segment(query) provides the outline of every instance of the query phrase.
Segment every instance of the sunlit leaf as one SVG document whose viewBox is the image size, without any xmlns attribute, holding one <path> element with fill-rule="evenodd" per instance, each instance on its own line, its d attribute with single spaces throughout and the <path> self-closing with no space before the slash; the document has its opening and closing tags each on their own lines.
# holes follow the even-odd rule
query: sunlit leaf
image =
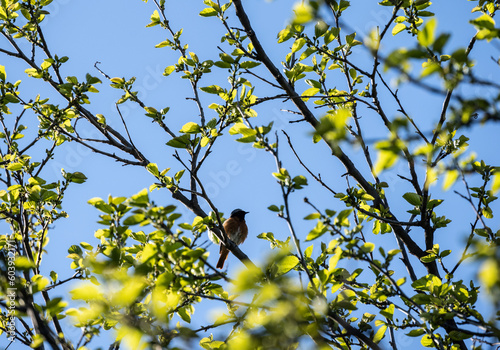
<svg viewBox="0 0 500 350">
<path fill-rule="evenodd" d="M 417 35 L 417 39 L 421 46 L 425 47 L 429 47 L 430 46 L 434 43 L 435 37 L 435 32 L 437 24 L 437 22 L 435 18 L 430 18 L 425 24 L 422 29 L 420 29 Z"/>
<path fill-rule="evenodd" d="M 392 30 L 392 35 L 395 35 L 401 32 L 406 29 L 406 25 L 403 23 L 397 23 L 393 29 Z"/>
<path fill-rule="evenodd" d="M 276 263 L 277 269 L 276 275 L 279 276 L 285 274 L 299 264 L 299 260 L 296 256 L 292 255 L 289 255 L 284 258 L 278 262 Z"/>
</svg>

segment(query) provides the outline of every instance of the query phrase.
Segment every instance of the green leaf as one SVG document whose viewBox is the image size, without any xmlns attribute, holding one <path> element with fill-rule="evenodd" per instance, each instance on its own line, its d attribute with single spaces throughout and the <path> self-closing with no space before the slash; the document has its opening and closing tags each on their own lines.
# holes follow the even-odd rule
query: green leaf
<svg viewBox="0 0 500 350">
<path fill-rule="evenodd" d="M 491 208 L 489 207 L 485 207 L 482 209 L 482 213 L 484 217 L 488 219 L 492 219 L 494 216 L 493 217 L 493 212 Z"/>
<path fill-rule="evenodd" d="M 222 88 L 216 85 L 210 85 L 212 86 L 205 87 L 201 87 L 200 90 L 202 90 L 204 92 L 212 94 L 218 94 L 225 91 Z M 229 66 L 226 68 L 230 68 L 230 63 Z M 217 62 L 215 62 L 215 65 L 217 65 Z"/>
<path fill-rule="evenodd" d="M 102 299 L 102 294 L 99 289 L 95 286 L 91 284 L 88 283 L 75 288 L 70 291 L 69 292 L 73 300 L 86 300 L 84 301 L 93 300 L 98 300 Z"/>
<path fill-rule="evenodd" d="M 378 343 L 384 338 L 386 330 L 388 329 L 387 325 L 382 325 L 377 331 L 373 339 L 374 344 L 375 343 Z"/>
<path fill-rule="evenodd" d="M 81 242 L 80 245 L 83 248 L 87 250 L 91 251 L 93 250 L 93 246 L 85 242 Z"/>
<path fill-rule="evenodd" d="M 68 249 L 68 253 L 71 255 L 76 255 L 74 256 L 80 257 L 83 253 L 83 252 L 79 246 L 75 245 L 71 245 Z"/>
<path fill-rule="evenodd" d="M 336 213 L 336 211 L 329 209 L 325 209 L 325 212 L 328 217 L 333 217 Z"/>
<path fill-rule="evenodd" d="M 395 307 L 395 305 L 394 304 L 390 304 L 387 308 L 381 311 L 380 310 L 380 314 L 389 319 L 392 320 L 393 318 Z"/>
<path fill-rule="evenodd" d="M 293 53 L 298 51 L 305 45 L 306 41 L 306 39 L 304 38 L 300 38 L 296 40 L 292 46 L 291 51 Z"/>
<path fill-rule="evenodd" d="M 179 182 L 183 175 L 185 171 L 185 169 L 183 169 L 179 171 L 174 175 L 175 180 L 178 182 Z"/>
<path fill-rule="evenodd" d="M 306 177 L 302 175 L 297 175 L 299 176 L 295 176 L 292 180 L 294 184 L 293 188 L 294 187 L 296 189 L 301 189 L 309 183 L 307 183 L 307 179 Z"/>
<path fill-rule="evenodd" d="M 18 171 L 22 169 L 23 167 L 24 166 L 20 163 L 16 162 L 17 163 L 12 163 L 7 166 L 6 168 L 11 171 Z"/>
<path fill-rule="evenodd" d="M 87 179 L 87 178 L 83 173 L 79 172 L 75 172 L 73 173 L 67 173 L 66 175 L 66 179 L 68 179 L 68 181 L 75 183 L 80 184 L 84 183 Z"/>
<path fill-rule="evenodd" d="M 288 26 L 288 27 L 282 30 L 278 33 L 278 43 L 282 43 L 288 40 L 293 37 L 294 33 L 293 27 L 292 26 Z"/>
<path fill-rule="evenodd" d="M 250 69 L 259 66 L 261 64 L 260 62 L 250 61 L 245 61 L 240 63 L 241 68 L 248 69 Z"/>
<path fill-rule="evenodd" d="M 424 47 L 428 47 L 432 45 L 434 43 L 435 37 L 435 33 L 437 22 L 435 18 L 431 18 L 424 26 L 423 28 L 419 30 L 417 35 L 417 39 L 420 45 Z"/>
<path fill-rule="evenodd" d="M 226 69 L 231 68 L 231 64 L 226 62 L 221 61 L 218 61 L 214 62 L 214 65 L 220 68 L 222 68 Z"/>
<path fill-rule="evenodd" d="M 376 245 L 370 242 L 365 242 L 360 248 L 360 250 L 364 253 L 370 253 L 374 250 L 375 246 Z"/>
<path fill-rule="evenodd" d="M 25 73 L 29 76 L 38 79 L 43 77 L 43 73 L 35 68 L 29 68 L 25 70 Z"/>
<path fill-rule="evenodd" d="M 230 128 L 229 133 L 231 135 L 241 134 L 242 136 L 249 137 L 255 136 L 257 133 L 257 131 L 251 128 L 249 128 L 243 123 L 240 122 L 236 123 Z"/>
<path fill-rule="evenodd" d="M 310 21 L 314 18 L 313 10 L 311 6 L 306 4 L 302 2 L 302 3 L 298 2 L 294 7 L 293 10 L 295 14 L 293 21 L 296 24 L 304 24 Z"/>
<path fill-rule="evenodd" d="M 268 208 L 268 210 L 275 212 L 279 212 L 280 210 L 278 206 L 274 205 L 270 205 Z"/>
<path fill-rule="evenodd" d="M 420 260 L 425 263 L 429 263 L 436 260 L 437 256 L 434 254 L 429 254 L 429 255 L 421 257 Z"/>
<path fill-rule="evenodd" d="M 435 13 L 428 11 L 419 11 L 418 14 L 420 17 L 432 17 L 436 14 Z"/>
<path fill-rule="evenodd" d="M 443 190 L 449 190 L 453 185 L 455 183 L 459 176 L 459 172 L 456 170 L 450 170 L 446 172 L 445 175 L 443 183 Z"/>
<path fill-rule="evenodd" d="M 306 79 L 305 82 L 312 87 L 314 87 L 320 89 L 322 86 L 320 82 L 316 80 L 312 79 Z"/>
<path fill-rule="evenodd" d="M 346 126 L 349 122 L 349 120 L 352 116 L 352 112 L 349 108 L 342 107 L 329 112 L 324 116 L 320 120 L 320 124 L 316 130 L 316 134 L 327 141 L 332 142 L 337 141 L 344 140 L 346 136 Z"/>
<path fill-rule="evenodd" d="M 312 54 L 316 52 L 318 50 L 314 47 L 308 47 L 301 55 L 299 58 L 299 61 L 301 61 L 305 59 L 311 55 Z"/>
<path fill-rule="evenodd" d="M 479 270 L 478 275 L 479 279 L 486 288 L 491 289 L 498 285 L 500 282 L 500 267 L 498 261 L 494 258 L 490 258 L 483 262 Z"/>
<path fill-rule="evenodd" d="M 200 16 L 207 17 L 217 16 L 218 12 L 213 8 L 204 8 L 199 14 Z"/>
<path fill-rule="evenodd" d="M 338 246 L 337 246 L 334 251 L 334 255 L 330 258 L 329 263 L 329 271 L 332 272 L 336 267 L 341 257 L 342 253 L 342 248 L 341 248 Z"/>
<path fill-rule="evenodd" d="M 487 14 L 483 14 L 483 15 L 479 17 L 476 19 L 469 21 L 479 30 L 483 29 L 494 30 L 495 28 L 495 22 L 493 18 Z"/>
<path fill-rule="evenodd" d="M 135 214 L 128 217 L 123 221 L 123 225 L 129 226 L 134 225 L 136 225 L 142 223 L 145 219 L 145 215 L 141 213 L 137 214 Z"/>
<path fill-rule="evenodd" d="M 27 257 L 23 256 L 19 256 L 15 258 L 15 265 L 16 269 L 23 270 L 27 270 L 36 267 L 35 263 L 28 259 Z"/>
<path fill-rule="evenodd" d="M 58 274 L 54 271 L 52 271 L 51 270 L 50 275 L 52 282 L 56 282 L 58 278 Z"/>
<path fill-rule="evenodd" d="M 130 306 L 135 303 L 137 298 L 142 294 L 146 286 L 145 282 L 142 278 L 138 277 L 129 277 L 125 282 L 122 287 L 122 289 L 114 293 L 113 298 L 113 304 L 122 306 Z"/>
<path fill-rule="evenodd" d="M 94 77 L 87 73 L 86 76 L 86 82 L 89 84 L 95 84 L 102 83 L 100 79 L 96 77 Z"/>
<path fill-rule="evenodd" d="M 192 122 L 188 122 L 181 128 L 180 132 L 182 133 L 186 133 L 191 134 L 198 133 L 201 131 L 201 127 L 196 123 Z"/>
<path fill-rule="evenodd" d="M 327 23 L 322 20 L 321 20 L 317 22 L 315 26 L 315 37 L 319 38 L 320 37 L 325 33 L 328 31 L 329 27 Z"/>
<path fill-rule="evenodd" d="M 299 260 L 296 256 L 290 255 L 288 256 L 287 256 L 277 263 L 276 262 L 277 269 L 276 276 L 280 276 L 285 274 L 291 270 L 299 264 Z"/>
<path fill-rule="evenodd" d="M 431 336 L 427 334 L 421 338 L 421 344 L 425 347 L 434 348 L 435 346 L 435 344 Z"/>
<path fill-rule="evenodd" d="M 440 253 L 439 257 L 440 255 L 440 258 L 443 258 L 449 255 L 449 253 L 450 255 L 452 251 L 450 250 L 444 250 Z"/>
<path fill-rule="evenodd" d="M 31 347 L 29 348 L 37 348 L 41 347 L 44 343 L 44 338 L 41 334 L 37 334 L 33 336 L 33 340 L 29 346 Z"/>
<path fill-rule="evenodd" d="M 346 209 L 339 212 L 339 213 L 335 219 L 334 222 L 334 224 L 340 226 L 348 227 L 350 226 L 348 218 L 353 211 L 353 209 Z"/>
<path fill-rule="evenodd" d="M 339 33 L 339 28 L 332 27 L 324 36 L 324 40 L 326 45 L 327 45 L 338 37 Z"/>
<path fill-rule="evenodd" d="M 234 59 L 229 55 L 225 53 L 223 53 L 219 55 L 222 61 L 228 63 L 234 63 Z"/>
<path fill-rule="evenodd" d="M 395 164 L 398 159 L 398 155 L 394 152 L 393 151 L 389 151 L 381 150 L 378 154 L 377 160 L 374 167 L 374 172 L 379 175 L 382 171 L 390 168 Z"/>
<path fill-rule="evenodd" d="M 320 213 L 312 213 L 310 214 L 305 217 L 304 216 L 304 220 L 311 220 L 318 219 L 322 216 L 321 215 Z"/>
<path fill-rule="evenodd" d="M 491 189 L 493 193 L 494 194 L 498 193 L 498 192 L 500 189 L 500 172 L 498 171 L 494 174 L 493 179 Z"/>
<path fill-rule="evenodd" d="M 104 202 L 101 198 L 96 197 L 89 200 L 88 203 L 93 206 L 97 209 L 105 213 L 110 214 L 114 213 L 114 208 L 110 205 Z"/>
<path fill-rule="evenodd" d="M 309 99 L 308 97 L 310 97 L 314 96 L 321 91 L 320 90 L 320 89 L 313 87 L 310 88 L 305 90 L 301 95 L 303 96 L 303 100 L 306 101 L 310 100 Z"/>
<path fill-rule="evenodd" d="M 158 175 L 159 177 L 159 171 L 158 167 L 156 163 L 149 163 L 146 167 L 147 170 L 153 175 L 157 177 Z"/>
<path fill-rule="evenodd" d="M 256 287 L 262 281 L 263 275 L 262 270 L 257 267 L 250 267 L 248 268 L 242 269 L 234 280 L 234 292 L 238 293 L 249 290 Z"/>
<path fill-rule="evenodd" d="M 0 66 L 0 79 L 1 81 L 5 81 L 6 79 L 6 75 L 5 66 L 1 65 Z"/>
<path fill-rule="evenodd" d="M 406 29 L 406 25 L 403 23 L 397 23 L 395 27 L 392 30 L 392 35 L 394 36 L 399 33 Z"/>
<path fill-rule="evenodd" d="M 408 333 L 405 335 L 412 337 L 416 337 L 421 335 L 425 333 L 425 330 L 421 329 L 414 329 L 412 330 Z"/>
<path fill-rule="evenodd" d="M 190 143 L 190 138 L 189 134 L 185 134 L 174 138 L 170 140 L 166 143 L 167 145 L 176 148 L 183 148 L 185 149 L 189 147 Z"/>
<path fill-rule="evenodd" d="M 421 76 L 422 78 L 433 74 L 441 70 L 441 65 L 437 62 L 431 60 L 427 60 L 429 61 L 422 63 L 422 68 Z"/>
<path fill-rule="evenodd" d="M 414 193 L 410 193 L 408 192 L 404 194 L 403 197 L 407 202 L 415 206 L 420 206 L 422 202 L 422 199 L 418 194 Z"/>
<path fill-rule="evenodd" d="M 320 220 L 315 227 L 309 233 L 306 238 L 306 241 L 310 241 L 315 239 L 321 236 L 325 233 L 327 232 L 327 228 Z"/>
<path fill-rule="evenodd" d="M 150 16 L 151 22 L 145 27 L 152 27 L 158 25 L 160 22 L 160 16 L 158 11 L 156 9 L 151 16 L 151 18 Z"/>
<path fill-rule="evenodd" d="M 52 62 L 49 60 L 44 60 L 44 62 L 42 62 L 40 66 L 42 70 L 46 70 L 50 67 L 51 67 L 53 62 Z"/>
<path fill-rule="evenodd" d="M 122 78 L 118 77 L 115 77 L 110 79 L 110 81 L 114 84 L 124 84 L 125 82 L 126 81 Z M 66 79 L 70 82 L 74 84 L 76 84 L 78 83 L 75 77 L 67 77 Z"/>
<path fill-rule="evenodd" d="M 307 257 L 311 257 L 312 253 L 313 253 L 314 245 L 312 245 L 308 247 L 304 250 L 304 256 Z"/>
<path fill-rule="evenodd" d="M 222 341 L 215 341 L 214 342 L 213 337 L 212 334 L 210 338 L 203 338 L 200 342 L 200 346 L 204 349 L 208 350 L 215 349 L 222 349 L 222 346 L 226 344 Z M 232 320 L 232 318 L 224 314 L 220 317 L 223 317 L 217 319 L 216 324 L 226 323 L 227 320 Z"/>
<path fill-rule="evenodd" d="M 168 76 L 169 75 L 174 71 L 175 71 L 175 66 L 173 65 L 169 66 L 167 66 L 164 71 L 163 74 L 164 76 Z"/>
<path fill-rule="evenodd" d="M 130 204 L 137 207 L 146 207 L 149 202 L 149 197 L 148 190 L 145 188 L 130 197 Z M 120 199 L 120 200 L 124 197 L 118 199 Z M 119 204 L 117 203 L 115 202 L 115 204 Z"/>
<path fill-rule="evenodd" d="M 209 144 L 210 140 L 211 139 L 205 136 L 204 135 L 201 139 L 200 143 L 201 147 L 205 147 Z"/>
<path fill-rule="evenodd" d="M 4 95 L 4 100 L 10 103 L 18 103 L 19 101 L 19 100 L 15 94 L 9 92 Z"/>
<path fill-rule="evenodd" d="M 429 295 L 425 294 L 415 294 L 411 299 L 416 303 L 422 305 L 428 304 L 431 302 L 431 298 Z"/>
</svg>

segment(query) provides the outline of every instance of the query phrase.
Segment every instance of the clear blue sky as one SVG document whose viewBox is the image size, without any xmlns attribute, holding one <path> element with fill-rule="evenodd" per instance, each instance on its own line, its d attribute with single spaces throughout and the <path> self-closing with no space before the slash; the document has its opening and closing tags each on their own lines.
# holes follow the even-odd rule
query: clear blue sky
<svg viewBox="0 0 500 350">
<path fill-rule="evenodd" d="M 197 121 L 198 117 L 194 103 L 184 98 L 192 96 L 188 84 L 174 75 L 166 78 L 161 75 L 165 66 L 173 64 L 178 56 L 168 48 L 155 49 L 154 45 L 164 40 L 167 34 L 159 28 L 145 29 L 155 5 L 137 0 L 80 1 L 56 0 L 48 7 L 51 13 L 43 27 L 53 54 L 71 57 L 62 72 L 82 78 L 87 73 L 100 76 L 93 66 L 96 61 L 101 61 L 100 68 L 110 76 L 137 77 L 136 87 L 145 103 L 156 108 L 171 107 L 167 120 L 177 130 L 188 121 Z M 269 155 L 246 144 L 235 143 L 229 138 L 219 144 L 205 166 L 203 177 L 217 207 L 227 214 L 236 207 L 249 211 L 247 218 L 251 236 L 241 248 L 257 264 L 270 252 L 269 244 L 255 237 L 262 232 L 273 232 L 278 239 L 285 239 L 288 235 L 286 224 L 265 208 L 272 204 L 281 205 L 280 190 L 270 173 L 275 170 L 274 161 Z M 45 177 L 55 179 L 60 176 L 60 169 L 83 172 L 89 178 L 85 184 L 73 186 L 67 193 L 64 207 L 71 217 L 57 223 L 51 234 L 45 263 L 58 271 L 61 279 L 72 274 L 66 257 L 68 246 L 84 241 L 95 245 L 93 233 L 97 228 L 98 212 L 86 203 L 91 197 L 128 196 L 148 187 L 154 180 L 144 169 L 121 166 L 74 143 L 63 146 Z M 309 166 L 337 191 L 345 191 L 345 182 L 340 177 L 345 171 L 338 161 L 330 157 L 327 147 L 313 145 L 309 138 L 311 130 L 305 123 L 289 125 L 288 120 L 297 118 L 279 110 L 292 106 L 279 103 L 268 103 L 257 108 L 261 126 L 273 121 L 277 131 L 285 127 L 295 139 L 295 146 Z M 202 19 L 197 14 L 205 7 L 201 1 L 167 1 L 167 11 L 174 29 L 184 28 L 183 40 L 202 59 L 214 59 L 223 29 L 217 19 Z M 290 0 L 267 1 L 253 0 L 244 2 L 259 37 L 278 65 L 291 43 L 276 47 L 276 35 L 291 17 Z M 136 105 L 126 104 L 122 109 L 137 147 L 161 168 L 172 167 L 172 172 L 182 167 L 171 157 L 173 150 L 165 147 L 168 138 L 143 115 L 143 111 Z M 463 18 L 475 18 L 470 12 L 474 1 L 436 1 L 432 8 L 438 17 L 438 31 L 452 32 L 450 47 L 466 46 L 475 31 L 472 26 L 455 26 Z M 401 97 L 407 108 L 424 130 L 430 131 L 441 109 L 442 97 L 427 94 L 418 89 L 401 89 Z M 444 208 L 443 214 L 455 221 L 437 239 L 444 242 L 454 239 L 460 242 L 468 231 L 471 214 L 467 203 L 451 192 L 439 194 L 440 182 L 435 188 L 434 198 L 444 198 L 455 204 Z M 320 187 L 308 176 L 310 186 L 295 194 L 292 212 L 296 213 L 296 227 L 304 239 L 314 223 L 300 220 L 309 212 L 302 200 L 306 196 L 321 208 L 342 209 L 341 204 L 322 192 Z M 360 12 L 345 19 L 346 23 L 363 37 L 374 26 L 385 24 L 390 15 L 390 8 L 377 6 L 375 1 L 353 1 L 353 7 Z M 491 144 L 498 134 L 498 127 L 467 129 L 472 149 L 488 162 L 499 165 L 498 148 Z M 120 125 L 114 104 L 120 93 L 105 83 L 98 88 L 103 92 L 92 97 L 90 111 L 105 115 L 110 125 Z M 24 80 L 23 93 L 39 93 L 43 96 L 53 96 L 53 92 L 32 83 L 23 72 L 27 67 L 1 55 L 1 64 L 7 66 L 8 78 Z M 487 64 L 481 74 L 486 78 L 498 77 L 498 68 L 491 61 L 490 56 L 498 57 L 498 51 L 490 52 L 479 42 L 472 55 L 478 62 Z M 281 155 L 287 168 L 295 175 L 307 173 L 297 164 L 281 137 Z M 387 194 L 396 198 L 407 184 L 390 172 L 381 178 L 397 188 Z M 176 204 L 167 191 L 157 191 L 151 195 L 159 205 Z M 406 43 L 404 33 L 389 40 L 384 49 L 388 50 Z M 380 128 L 377 121 L 368 137 L 374 139 L 386 136 L 386 131 Z M 228 260 L 229 274 L 234 274 L 243 265 L 231 256 Z M 191 222 L 194 216 L 180 205 L 185 222 Z M 206 80 L 205 85 L 220 84 L 220 74 Z M 210 259 L 215 263 L 219 247 L 212 245 Z M 400 336 L 401 345 L 414 339 L 412 346 L 418 344 L 418 338 L 408 339 Z M 408 207 L 400 200 L 401 210 L 394 210 L 403 216 Z M 359 61 L 364 64 L 366 52 L 359 49 Z M 349 150 L 353 159 L 360 159 L 360 152 Z M 203 98 L 205 102 L 218 102 L 212 95 Z M 406 166 L 402 164 L 396 167 L 397 172 L 405 172 Z M 367 117 L 362 123 L 373 123 Z M 94 132 L 89 127 L 87 137 Z M 464 191 L 460 183 L 456 190 Z M 383 237 L 391 242 L 392 237 Z"/>
</svg>

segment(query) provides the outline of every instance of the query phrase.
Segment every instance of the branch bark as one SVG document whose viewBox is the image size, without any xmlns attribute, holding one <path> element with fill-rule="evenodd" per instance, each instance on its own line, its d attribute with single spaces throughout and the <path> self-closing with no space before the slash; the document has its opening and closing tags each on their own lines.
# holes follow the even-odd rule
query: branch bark
<svg viewBox="0 0 500 350">
<path fill-rule="evenodd" d="M 318 121 L 302 99 L 281 73 L 268 56 L 257 36 L 243 7 L 241 0 L 233 0 L 235 7 L 237 16 L 254 47 L 257 55 L 257 59 L 262 62 L 291 100 L 299 110 L 305 120 L 317 131 L 319 125 Z M 383 209 L 383 203 L 379 194 L 375 187 L 369 183 L 337 143 L 327 139 L 321 135 L 331 150 L 333 155 L 339 159 L 346 169 L 348 174 L 353 177 L 362 188 L 370 195 L 374 198 L 374 208 Z M 391 224 L 395 233 L 405 244 L 411 254 L 419 258 L 427 255 L 412 239 L 401 225 L 397 224 Z M 436 262 L 425 264 L 428 272 L 439 276 Z M 397 221 L 396 216 L 389 211 L 388 214 Z"/>
</svg>

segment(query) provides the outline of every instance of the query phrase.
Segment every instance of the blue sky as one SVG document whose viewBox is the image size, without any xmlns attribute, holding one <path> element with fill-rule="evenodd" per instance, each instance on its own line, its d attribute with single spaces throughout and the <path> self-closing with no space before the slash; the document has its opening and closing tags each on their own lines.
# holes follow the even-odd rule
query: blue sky
<svg viewBox="0 0 500 350">
<path fill-rule="evenodd" d="M 197 121 L 198 117 L 194 103 L 184 98 L 192 96 L 188 84 L 174 75 L 166 78 L 161 75 L 164 68 L 177 60 L 177 54 L 167 48 L 155 49 L 154 45 L 164 40 L 167 34 L 159 28 L 145 28 L 154 9 L 153 3 L 136 0 L 80 1 L 54 0 L 48 9 L 51 13 L 43 27 L 53 54 L 71 57 L 62 72 L 82 78 L 88 73 L 101 77 L 93 67 L 96 61 L 102 62 L 99 67 L 110 76 L 137 77 L 136 88 L 145 104 L 156 108 L 171 107 L 166 121 L 176 130 L 188 121 Z M 227 214 L 236 207 L 249 211 L 247 218 L 251 236 L 241 248 L 255 262 L 263 261 L 270 251 L 269 244 L 255 237 L 262 232 L 273 232 L 277 238 L 284 239 L 289 235 L 285 223 L 265 208 L 272 204 L 281 205 L 280 190 L 271 174 L 275 170 L 274 161 L 269 155 L 246 144 L 235 143 L 228 137 L 216 146 L 202 174 L 212 199 L 219 209 Z M 57 223 L 52 233 L 45 264 L 57 269 L 61 277 L 70 276 L 69 260 L 65 258 L 68 246 L 81 242 L 96 243 L 93 233 L 98 227 L 98 212 L 85 202 L 92 197 L 128 196 L 148 187 L 155 180 L 143 169 L 119 165 L 78 145 L 73 143 L 62 146 L 45 177 L 59 178 L 61 169 L 83 172 L 89 179 L 85 184 L 73 186 L 67 193 L 65 207 L 71 217 Z M 295 118 L 280 109 L 292 108 L 289 104 L 269 103 L 257 108 L 260 126 L 273 121 L 277 131 L 285 127 L 294 140 L 294 145 L 307 164 L 337 191 L 345 191 L 345 181 L 340 177 L 345 171 L 339 162 L 330 157 L 326 147 L 313 145 L 310 139 L 311 128 L 303 123 L 290 125 L 288 121 Z M 205 7 L 201 0 L 167 2 L 167 14 L 174 29 L 184 28 L 183 40 L 202 59 L 215 59 L 223 30 L 218 20 L 201 18 L 197 14 Z M 277 65 L 282 60 L 291 43 L 276 46 L 276 35 L 292 16 L 289 0 L 265 1 L 253 0 L 244 2 L 257 34 Z M 171 156 L 173 151 L 165 146 L 168 138 L 144 116 L 143 112 L 137 105 L 127 104 L 122 106 L 122 112 L 129 125 L 135 143 L 147 157 L 161 168 L 172 167 L 172 172 L 182 168 Z M 471 25 L 455 25 L 464 18 L 475 18 L 470 12 L 474 2 L 463 1 L 436 1 L 432 8 L 438 17 L 438 31 L 452 32 L 450 47 L 466 46 L 475 31 Z M 423 129 L 429 131 L 441 109 L 442 97 L 428 94 L 418 88 L 401 89 L 401 96 L 408 110 Z M 445 198 L 454 205 L 443 207 L 443 214 L 455 220 L 438 240 L 443 243 L 453 238 L 460 242 L 467 232 L 472 215 L 467 203 L 451 192 L 441 193 L 439 183 L 435 188 L 435 198 Z M 342 206 L 328 195 L 308 176 L 310 186 L 294 195 L 292 211 L 296 214 L 296 225 L 303 239 L 315 223 L 300 220 L 311 211 L 301 200 L 306 196 L 321 208 L 341 210 Z M 345 19 L 346 23 L 363 37 L 375 25 L 383 25 L 390 16 L 390 8 L 376 6 L 376 1 L 353 1 L 353 8 L 360 12 Z M 499 165 L 498 148 L 484 140 L 495 140 L 499 127 L 467 129 L 471 149 L 488 162 Z M 102 93 L 92 96 L 90 110 L 105 115 L 110 125 L 120 125 L 114 103 L 121 93 L 104 83 L 99 88 Z M 0 64 L 7 66 L 7 74 L 11 80 L 21 79 L 24 83 L 23 92 L 54 96 L 53 92 L 30 80 L 23 72 L 27 67 L 1 55 Z M 484 78 L 498 78 L 498 70 L 489 57 L 498 57 L 498 50 L 493 51 L 482 43 L 478 43 L 472 55 L 483 68 L 480 72 Z M 395 187 L 387 192 L 401 207 L 395 211 L 401 214 L 409 209 L 403 201 L 397 199 L 402 188 L 410 186 L 390 172 L 381 177 Z M 281 154 L 286 168 L 294 175 L 307 174 L 292 156 L 284 138 L 280 136 Z M 383 46 L 386 52 L 407 42 L 408 36 L 402 32 Z M 373 126 L 371 138 L 385 137 L 386 132 L 368 115 L 362 122 Z M 151 195 L 159 205 L 175 204 L 167 191 L 157 191 Z M 231 256 L 227 263 L 229 274 L 235 274 L 243 265 Z M 221 85 L 222 71 L 206 80 L 205 86 L 216 83 Z M 191 222 L 194 216 L 179 204 L 184 215 L 181 221 Z M 217 258 L 218 247 L 213 245 L 209 248 L 214 264 Z M 358 50 L 360 63 L 366 62 L 366 51 Z M 350 151 L 353 160 L 360 159 L 360 150 Z M 211 95 L 203 97 L 204 102 L 219 102 Z M 395 169 L 403 174 L 407 166 L 400 164 Z M 89 127 L 86 132 L 90 136 L 95 132 Z M 401 345 L 410 340 L 400 337 Z M 478 94 L 489 93 L 484 91 L 472 91 Z M 459 183 L 456 190 L 464 191 Z"/>
</svg>

